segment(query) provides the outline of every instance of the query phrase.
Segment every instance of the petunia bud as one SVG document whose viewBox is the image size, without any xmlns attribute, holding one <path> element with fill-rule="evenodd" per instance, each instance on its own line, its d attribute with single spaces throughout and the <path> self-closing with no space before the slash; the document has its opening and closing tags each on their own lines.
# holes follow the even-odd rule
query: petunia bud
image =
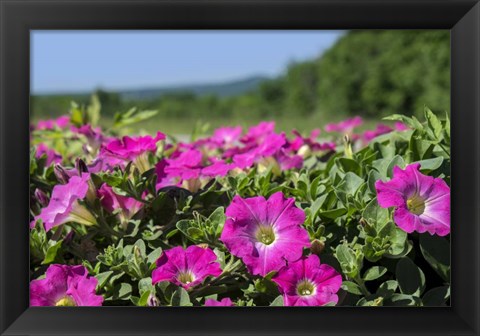
<svg viewBox="0 0 480 336">
<path fill-rule="evenodd" d="M 68 232 L 64 239 L 63 238 L 63 242 L 66 246 L 67 245 L 72 242 L 75 235 L 75 231 L 71 230 L 73 231 Z"/>
<path fill-rule="evenodd" d="M 345 134 L 344 139 L 344 153 L 346 158 L 353 159 L 353 153 L 351 140 L 348 134 Z"/>
<path fill-rule="evenodd" d="M 80 177 L 82 173 L 88 173 L 89 171 L 87 166 L 83 160 L 77 157 L 75 165 L 79 175 Z"/>
<path fill-rule="evenodd" d="M 311 244 L 311 251 L 313 254 L 320 255 L 323 251 L 325 247 L 325 244 L 321 241 L 317 239 L 314 239 Z"/>
<path fill-rule="evenodd" d="M 55 164 L 54 169 L 54 173 L 58 181 L 63 184 L 67 184 L 70 178 L 68 174 L 66 172 L 63 167 L 57 164 Z"/>
<path fill-rule="evenodd" d="M 41 190 L 37 188 L 34 193 L 35 197 L 35 198 L 42 207 L 46 207 L 48 205 L 49 201 L 49 200 L 46 194 Z"/>
<path fill-rule="evenodd" d="M 160 303 L 158 299 L 155 295 L 151 294 L 150 294 L 147 300 L 147 306 L 151 307 L 155 307 L 160 306 Z"/>
</svg>

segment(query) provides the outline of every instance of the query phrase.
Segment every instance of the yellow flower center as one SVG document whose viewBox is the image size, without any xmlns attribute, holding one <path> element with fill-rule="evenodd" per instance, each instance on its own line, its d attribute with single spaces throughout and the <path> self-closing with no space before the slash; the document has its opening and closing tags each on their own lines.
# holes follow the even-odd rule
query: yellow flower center
<svg viewBox="0 0 480 336">
<path fill-rule="evenodd" d="M 56 303 L 55 306 L 76 306 L 76 302 L 69 296 L 65 296 Z"/>
<path fill-rule="evenodd" d="M 182 283 L 187 285 L 194 281 L 194 277 L 192 273 L 189 271 L 182 271 L 184 272 L 179 272 L 177 276 L 177 280 Z"/>
<path fill-rule="evenodd" d="M 261 225 L 257 230 L 255 236 L 257 240 L 258 241 L 266 245 L 268 245 L 272 244 L 275 240 L 275 233 L 272 226 L 268 225 Z"/>
<path fill-rule="evenodd" d="M 306 296 L 313 295 L 315 292 L 316 288 L 314 284 L 310 281 L 306 279 L 305 279 L 298 282 L 297 287 L 297 294 L 301 296 Z"/>
<path fill-rule="evenodd" d="M 407 199 L 407 207 L 410 212 L 416 215 L 419 215 L 423 213 L 425 209 L 425 203 L 424 199 L 419 196 L 418 194 L 414 194 L 414 195 Z"/>
</svg>

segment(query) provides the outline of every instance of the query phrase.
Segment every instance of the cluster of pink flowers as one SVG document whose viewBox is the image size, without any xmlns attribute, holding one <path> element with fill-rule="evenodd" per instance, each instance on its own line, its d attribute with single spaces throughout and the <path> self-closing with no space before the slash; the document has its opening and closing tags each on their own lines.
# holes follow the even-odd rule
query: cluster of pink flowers
<svg viewBox="0 0 480 336">
<path fill-rule="evenodd" d="M 104 135 L 100 128 L 93 128 L 89 125 L 70 127 L 70 132 L 86 141 L 82 150 L 92 159 L 86 164 L 77 158 L 75 168 L 62 167 L 72 158 L 64 158 L 45 143 L 36 143 L 36 158 L 46 157 L 46 166 L 52 166 L 58 182 L 51 191 L 34 190 L 41 208 L 30 224 L 31 229 L 40 223 L 46 231 L 62 230 L 62 225 L 71 222 L 88 226 L 99 225 L 101 217 L 92 209 L 96 206 L 111 219 L 118 220 L 119 225 L 126 233 L 129 222 L 142 216 L 149 208 L 145 205 L 152 196 L 146 191 L 135 198 L 126 196 L 104 181 L 98 182 L 93 175 L 124 169 L 130 162 L 142 173 L 149 171 L 156 173 L 156 184 L 150 185 L 157 190 L 170 186 L 182 187 L 194 192 L 206 185 L 210 180 L 254 168 L 259 171 L 270 169 L 278 176 L 285 170 L 302 169 L 305 157 L 317 153 L 335 152 L 338 142 L 318 140 L 322 132 L 317 128 L 305 137 L 295 130 L 291 139 L 284 133 L 276 133 L 274 122 L 262 122 L 243 133 L 241 127 L 222 127 L 215 130 L 212 136 L 189 143 L 168 144 L 165 135 L 159 132 L 154 136 L 111 138 Z M 320 262 L 320 258 L 312 252 L 312 239 L 304 226 L 306 215 L 293 197 L 287 198 L 282 191 L 276 191 L 267 198 L 262 196 L 246 197 L 235 195 L 225 210 L 226 219 L 217 245 L 243 263 L 243 268 L 254 278 L 268 278 L 276 285 L 286 306 L 319 306 L 339 303 L 337 294 L 342 284 L 342 276 L 334 267 Z M 393 221 L 404 231 L 434 234 L 444 236 L 450 234 L 450 189 L 443 179 L 422 174 L 420 164 L 414 163 L 403 168 L 393 167 L 393 179 L 375 182 L 378 205 L 385 208 L 393 208 Z M 51 264 L 46 271 L 45 278 L 30 281 L 31 306 L 101 306 L 104 298 L 96 293 L 97 279 L 88 275 L 86 267 Z M 227 271 L 223 270 L 215 252 L 207 246 L 190 245 L 186 247 L 178 246 L 164 250 L 156 262 L 151 275 L 152 285 L 167 281 L 188 291 L 200 287 L 211 278 L 221 278 Z M 364 145 L 383 133 L 408 130 L 402 123 L 396 123 L 393 128 L 382 124 L 359 135 L 353 131 L 363 123 L 360 116 L 334 124 L 327 124 L 324 131 L 348 135 L 349 139 Z M 68 118 L 61 118 L 39 122 L 35 130 L 69 129 Z M 235 306 L 230 298 L 226 297 L 219 300 L 205 299 L 204 306 Z"/>
<path fill-rule="evenodd" d="M 314 255 L 303 257 L 304 249 L 310 247 L 310 239 L 307 231 L 302 225 L 306 219 L 303 211 L 295 206 L 293 197 L 286 200 L 282 192 L 277 192 L 267 200 L 262 197 L 242 198 L 236 195 L 226 212 L 227 219 L 220 239 L 232 254 L 242 259 L 251 274 L 265 276 L 272 272 L 278 272 L 272 280 L 278 284 L 286 305 L 321 305 L 339 302 L 336 294 L 342 283 L 341 275 L 331 266 L 320 263 L 318 257 Z"/>
<path fill-rule="evenodd" d="M 360 140 L 364 143 L 369 143 L 375 138 L 381 135 L 389 133 L 393 131 L 399 131 L 399 132 L 408 130 L 407 126 L 401 122 L 395 122 L 393 128 L 387 125 L 383 124 L 378 124 L 375 129 L 371 130 L 367 130 L 362 133 L 364 134 L 358 134 L 353 131 L 362 125 L 363 125 L 363 119 L 358 116 L 353 118 L 342 121 L 338 123 L 330 123 L 325 126 L 325 130 L 330 133 L 339 133 L 343 135 L 348 135 L 351 140 L 355 141 Z"/>
</svg>

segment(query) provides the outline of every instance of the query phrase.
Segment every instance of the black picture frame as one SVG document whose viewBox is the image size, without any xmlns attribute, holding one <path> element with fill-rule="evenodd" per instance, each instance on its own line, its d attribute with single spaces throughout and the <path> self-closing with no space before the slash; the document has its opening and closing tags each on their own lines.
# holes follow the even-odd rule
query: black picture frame
<svg viewBox="0 0 480 336">
<path fill-rule="evenodd" d="M 4 335 L 292 335 L 394 335 L 479 335 L 480 269 L 479 175 L 480 63 L 480 4 L 473 0 L 336 0 L 230 1 L 82 0 L 0 0 L 1 46 L 0 141 L 0 332 Z M 29 163 L 29 31 L 33 29 L 451 29 L 451 39 L 452 189 L 452 290 L 451 307 L 394 308 L 356 307 L 294 308 L 277 307 L 233 308 L 217 307 L 206 309 L 183 307 L 157 308 L 127 307 L 85 307 L 29 308 L 29 273 L 28 224 L 29 220 L 28 171 Z"/>
</svg>

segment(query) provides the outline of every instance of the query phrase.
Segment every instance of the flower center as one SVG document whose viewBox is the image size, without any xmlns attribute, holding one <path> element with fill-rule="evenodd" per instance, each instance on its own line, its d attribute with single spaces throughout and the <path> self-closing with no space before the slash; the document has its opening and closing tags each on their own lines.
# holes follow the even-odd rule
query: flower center
<svg viewBox="0 0 480 336">
<path fill-rule="evenodd" d="M 272 226 L 268 225 L 261 225 L 257 230 L 255 236 L 257 240 L 258 241 L 266 245 L 268 245 L 272 244 L 275 240 L 275 234 Z"/>
<path fill-rule="evenodd" d="M 194 275 L 189 271 L 182 271 L 184 272 L 179 272 L 177 276 L 177 280 L 182 283 L 186 285 L 187 285 L 194 281 Z"/>
<path fill-rule="evenodd" d="M 419 215 L 423 213 L 425 209 L 425 203 L 424 199 L 419 196 L 418 194 L 414 194 L 413 196 L 407 199 L 407 207 L 410 212 L 416 215 Z"/>
<path fill-rule="evenodd" d="M 316 287 L 314 283 L 307 279 L 304 279 L 299 282 L 298 282 L 296 290 L 297 290 L 297 294 L 301 296 L 309 296 L 314 294 L 316 290 Z"/>
<path fill-rule="evenodd" d="M 76 306 L 76 302 L 71 297 L 67 296 L 65 296 L 57 302 L 56 302 L 55 306 Z"/>
</svg>

